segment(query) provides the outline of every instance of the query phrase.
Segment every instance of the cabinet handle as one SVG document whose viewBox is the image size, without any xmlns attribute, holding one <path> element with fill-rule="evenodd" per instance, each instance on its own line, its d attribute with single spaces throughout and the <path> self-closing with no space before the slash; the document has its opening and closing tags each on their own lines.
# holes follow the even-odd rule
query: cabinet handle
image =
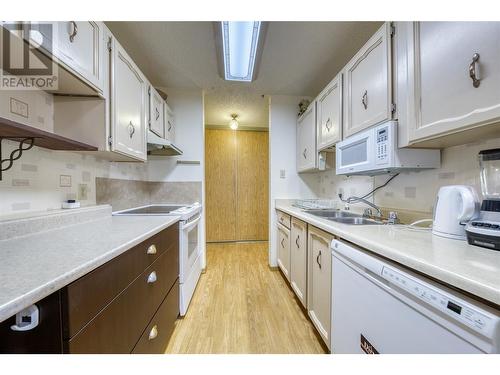
<svg viewBox="0 0 500 375">
<path fill-rule="evenodd" d="M 480 85 L 479 68 L 479 63 L 478 63 L 480 56 L 478 53 L 474 53 L 472 57 L 472 61 L 469 66 L 469 75 L 473 82 L 473 87 L 477 89 Z"/>
<path fill-rule="evenodd" d="M 147 279 L 147 283 L 155 283 L 157 280 L 157 275 L 155 271 L 154 271 L 150 273 Z"/>
<path fill-rule="evenodd" d="M 331 123 L 331 119 L 329 117 L 326 122 L 325 126 L 328 132 L 330 131 L 332 127 Z"/>
<path fill-rule="evenodd" d="M 319 267 L 320 270 L 322 267 L 320 260 L 321 260 L 321 254 L 322 256 L 321 250 L 320 250 L 316 259 L 317 263 Z"/>
<path fill-rule="evenodd" d="M 366 89 L 362 97 L 362 103 L 364 107 L 365 111 L 366 110 L 368 106 L 367 91 Z"/>
<path fill-rule="evenodd" d="M 168 132 L 170 132 L 172 128 L 172 126 L 169 120 L 168 123 Z"/>
<path fill-rule="evenodd" d="M 157 249 L 155 245 L 156 244 L 153 244 L 149 246 L 147 250 L 147 254 L 148 254 L 152 255 L 157 253 Z"/>
<path fill-rule="evenodd" d="M 132 122 L 131 120 L 129 123 L 129 134 L 130 138 L 132 138 L 135 132 L 135 127 Z"/>
<path fill-rule="evenodd" d="M 154 325 L 151 330 L 149 334 L 149 335 L 148 339 L 151 340 L 155 339 L 158 335 L 158 330 L 157 325 Z"/>
<path fill-rule="evenodd" d="M 298 234 L 296 240 L 297 241 L 295 241 L 298 248 L 300 248 L 300 246 L 298 242 L 300 240 L 300 236 Z"/>
<path fill-rule="evenodd" d="M 156 116 L 155 115 L 155 120 L 158 120 L 159 118 L 160 114 L 157 108 L 155 108 L 155 112 Z"/>
<path fill-rule="evenodd" d="M 307 158 L 307 148 L 305 148 L 303 152 L 303 156 L 306 160 Z"/>
<path fill-rule="evenodd" d="M 74 21 L 70 21 L 70 23 L 72 27 L 72 31 L 69 36 L 69 39 L 71 43 L 73 43 L 76 36 L 78 32 L 78 28 L 76 22 Z"/>
<path fill-rule="evenodd" d="M 281 245 L 283 249 L 284 247 L 284 242 L 283 244 L 284 240 L 283 238 L 281 241 Z"/>
</svg>

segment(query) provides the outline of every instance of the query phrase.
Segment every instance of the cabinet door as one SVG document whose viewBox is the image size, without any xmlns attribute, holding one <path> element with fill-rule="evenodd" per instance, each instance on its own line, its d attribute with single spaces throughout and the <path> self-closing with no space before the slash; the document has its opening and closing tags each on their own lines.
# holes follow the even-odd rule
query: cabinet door
<svg viewBox="0 0 500 375">
<path fill-rule="evenodd" d="M 141 160 L 146 160 L 146 117 L 145 113 L 146 83 L 145 79 L 143 75 L 126 52 L 117 41 L 113 39 L 113 43 L 111 55 L 111 120 L 112 142 L 112 150 Z"/>
<path fill-rule="evenodd" d="M 57 36 L 55 54 L 60 59 L 69 67 L 75 71 L 94 86 L 102 92 L 103 88 L 103 73 L 100 68 L 103 50 L 103 24 L 90 21 L 70 21 L 68 22 L 57 22 Z"/>
<path fill-rule="evenodd" d="M 318 143 L 318 149 L 319 151 L 332 146 L 336 143 L 341 140 L 342 134 L 342 73 L 339 73 L 319 95 L 317 99 L 317 121 Z"/>
<path fill-rule="evenodd" d="M 295 218 L 292 218 L 291 226 L 290 251 L 290 274 L 291 286 L 304 307 L 307 307 L 307 224 L 304 222 Z"/>
<path fill-rule="evenodd" d="M 278 235 L 277 236 L 278 245 L 277 243 L 278 253 L 278 265 L 289 282 L 290 280 L 290 230 L 286 228 L 279 223 L 277 226 Z"/>
<path fill-rule="evenodd" d="M 309 255 L 308 292 L 307 302 L 309 315 L 313 323 L 321 336 L 328 347 L 330 346 L 331 308 L 331 253 L 330 246 L 333 236 L 314 227 L 309 226 L 308 231 L 308 251 Z"/>
<path fill-rule="evenodd" d="M 344 75 L 345 83 L 345 104 L 344 137 L 349 136 L 373 125 L 392 118 L 391 39 L 391 28 L 390 23 L 385 23 L 370 39 L 345 67 Z"/>
<path fill-rule="evenodd" d="M 416 22 L 410 24 L 410 36 L 407 40 L 407 49 L 409 53 L 409 92 L 412 99 L 409 105 L 411 115 L 408 130 L 410 142 L 452 133 L 482 124 L 500 121 L 500 70 L 498 66 L 500 59 L 500 22 Z M 475 85 L 471 75 L 479 80 Z M 473 57 L 477 54 L 477 60 Z"/>
<path fill-rule="evenodd" d="M 165 126 L 165 138 L 174 144 L 175 140 L 175 123 L 174 114 L 170 107 L 165 102 L 164 106 Z"/>
<path fill-rule="evenodd" d="M 150 130 L 159 136 L 164 137 L 165 126 L 164 117 L 164 102 L 162 98 L 154 87 L 150 86 L 149 89 L 149 126 Z"/>
<path fill-rule="evenodd" d="M 297 128 L 297 171 L 300 172 L 316 169 L 317 165 L 316 138 L 316 125 L 315 121 L 316 107 L 314 102 L 312 102 L 304 114 L 298 119 Z"/>
</svg>

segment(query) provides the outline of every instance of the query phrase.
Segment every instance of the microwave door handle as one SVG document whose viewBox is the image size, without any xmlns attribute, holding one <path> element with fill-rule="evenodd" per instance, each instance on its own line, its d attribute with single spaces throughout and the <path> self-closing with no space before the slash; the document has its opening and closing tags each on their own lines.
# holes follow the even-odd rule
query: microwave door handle
<svg viewBox="0 0 500 375">
<path fill-rule="evenodd" d="M 201 219 L 201 215 L 199 215 L 196 219 L 188 223 L 182 227 L 183 232 L 184 231 L 188 230 L 188 231 L 193 227 L 197 225 Z"/>
</svg>

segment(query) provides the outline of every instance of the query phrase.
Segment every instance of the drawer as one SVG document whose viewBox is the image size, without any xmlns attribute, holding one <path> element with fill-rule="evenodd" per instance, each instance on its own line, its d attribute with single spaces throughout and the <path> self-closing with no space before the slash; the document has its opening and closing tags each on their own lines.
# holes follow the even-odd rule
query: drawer
<svg viewBox="0 0 500 375">
<path fill-rule="evenodd" d="M 167 346 L 170 337 L 174 329 L 175 322 L 179 314 L 179 283 L 177 281 L 168 294 L 134 348 L 132 352 L 134 354 L 163 354 Z"/>
<path fill-rule="evenodd" d="M 80 331 L 66 343 L 65 348 L 69 353 L 130 353 L 139 338 L 166 295 L 178 278 L 179 272 L 179 253 L 172 248 L 164 253 L 152 264 L 126 289 L 120 294 Z M 90 288 L 86 294 L 93 295 L 98 294 Z"/>
<path fill-rule="evenodd" d="M 278 221 L 278 222 L 285 226 L 286 228 L 290 229 L 291 221 L 291 216 L 285 213 L 278 210 L 277 209 Z"/>
<path fill-rule="evenodd" d="M 163 253 L 169 252 L 170 261 L 174 263 L 174 258 L 178 260 L 178 246 L 179 240 L 178 223 L 155 235 L 72 283 L 62 290 L 63 322 L 63 335 L 65 339 L 71 338 L 115 297 L 120 293 Z"/>
</svg>

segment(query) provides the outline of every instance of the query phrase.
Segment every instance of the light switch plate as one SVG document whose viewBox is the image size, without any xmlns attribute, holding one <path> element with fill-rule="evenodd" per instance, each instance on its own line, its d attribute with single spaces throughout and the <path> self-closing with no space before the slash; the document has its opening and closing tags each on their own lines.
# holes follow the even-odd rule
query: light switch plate
<svg viewBox="0 0 500 375">
<path fill-rule="evenodd" d="M 281 179 L 285 179 L 286 177 L 286 173 L 285 169 L 281 169 L 280 172 L 280 177 Z"/>
</svg>

